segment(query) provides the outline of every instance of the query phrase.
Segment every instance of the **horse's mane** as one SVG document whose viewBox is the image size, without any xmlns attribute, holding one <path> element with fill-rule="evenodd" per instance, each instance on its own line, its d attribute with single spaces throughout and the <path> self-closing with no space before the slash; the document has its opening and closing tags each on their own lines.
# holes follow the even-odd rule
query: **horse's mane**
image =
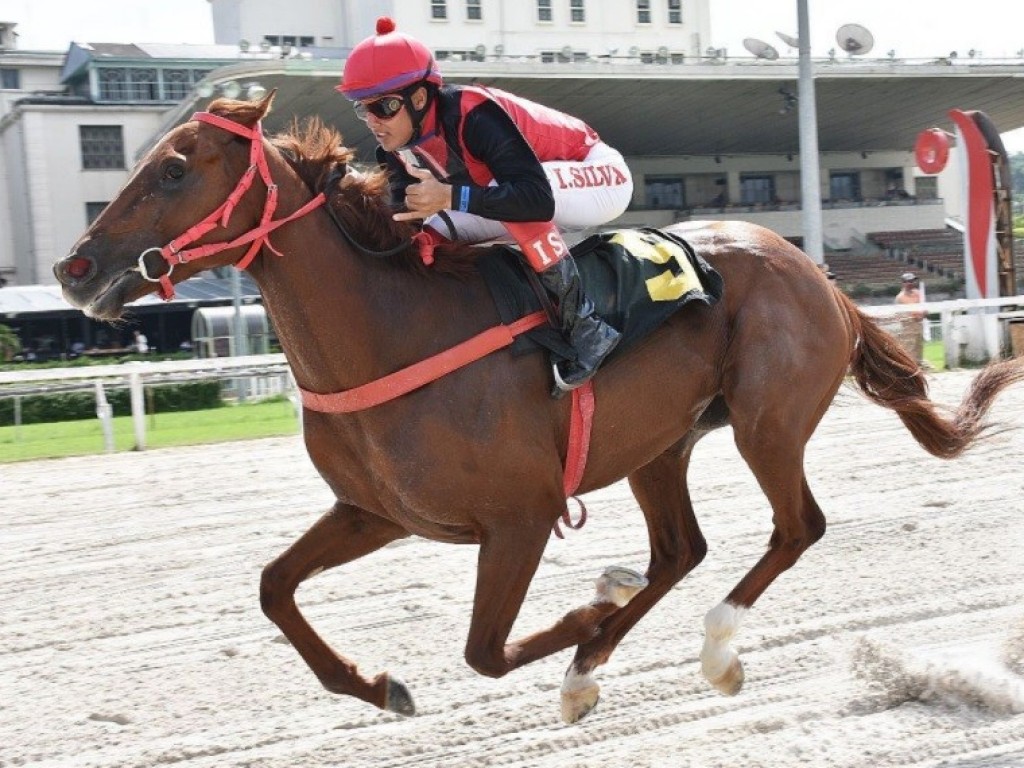
<svg viewBox="0 0 1024 768">
<path fill-rule="evenodd" d="M 336 171 L 344 175 L 328 202 L 354 241 L 371 250 L 387 250 L 411 238 L 419 229 L 413 223 L 396 221 L 392 218 L 387 173 L 378 167 L 364 172 L 348 172 L 355 153 L 343 145 L 340 132 L 326 125 L 317 115 L 300 121 L 296 118 L 287 130 L 269 138 L 271 144 L 283 154 L 306 185 L 316 194 L 323 189 L 330 175 Z M 394 265 L 420 272 L 428 271 L 463 277 L 476 272 L 475 261 L 480 252 L 477 247 L 459 243 L 436 248 L 435 263 L 427 270 L 416 247 L 411 246 L 387 259 Z"/>
</svg>

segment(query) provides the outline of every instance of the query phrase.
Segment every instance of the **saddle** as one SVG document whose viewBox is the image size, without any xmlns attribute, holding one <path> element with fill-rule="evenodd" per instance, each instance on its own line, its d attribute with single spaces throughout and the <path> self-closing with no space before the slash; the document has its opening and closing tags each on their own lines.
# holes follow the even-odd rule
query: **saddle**
<svg viewBox="0 0 1024 768">
<path fill-rule="evenodd" d="M 722 297 L 723 283 L 721 276 L 683 238 L 652 228 L 608 231 L 593 235 L 574 245 L 570 251 L 576 261 L 584 291 L 594 304 L 597 314 L 622 334 L 620 340 L 609 358 L 614 358 L 650 333 L 682 307 L 696 301 L 711 307 Z M 478 265 L 504 324 L 509 324 L 526 315 L 542 309 L 555 318 L 550 298 L 540 285 L 535 273 L 517 249 L 503 245 L 488 250 L 479 257 Z M 514 356 L 544 348 L 550 353 L 553 363 L 574 358 L 575 353 L 555 323 L 539 327 L 518 337 L 510 349 Z"/>
</svg>

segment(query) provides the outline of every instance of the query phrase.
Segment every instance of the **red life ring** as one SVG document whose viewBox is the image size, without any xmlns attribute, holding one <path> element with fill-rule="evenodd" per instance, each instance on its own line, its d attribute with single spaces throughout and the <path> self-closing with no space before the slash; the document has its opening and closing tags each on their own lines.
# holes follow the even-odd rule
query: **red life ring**
<svg viewBox="0 0 1024 768">
<path fill-rule="evenodd" d="M 922 131 L 917 137 L 914 150 L 918 167 L 927 174 L 936 174 L 944 169 L 948 160 L 950 149 L 950 141 L 948 133 L 938 128 L 932 128 Z"/>
</svg>

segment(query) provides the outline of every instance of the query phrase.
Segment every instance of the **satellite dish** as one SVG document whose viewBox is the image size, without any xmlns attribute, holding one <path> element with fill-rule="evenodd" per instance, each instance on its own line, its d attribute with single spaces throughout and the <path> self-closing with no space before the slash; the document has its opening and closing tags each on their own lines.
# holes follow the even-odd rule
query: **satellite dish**
<svg viewBox="0 0 1024 768">
<path fill-rule="evenodd" d="M 574 52 L 571 46 L 565 45 L 561 50 L 561 56 L 566 59 L 571 59 Z"/>
<path fill-rule="evenodd" d="M 874 42 L 873 34 L 860 24 L 845 24 L 837 30 L 836 38 L 840 47 L 850 55 L 862 55 L 867 53 L 873 48 Z"/>
<path fill-rule="evenodd" d="M 799 48 L 799 38 L 777 31 L 775 34 L 788 46 L 792 48 Z"/>
<path fill-rule="evenodd" d="M 486 53 L 486 46 L 483 44 L 478 44 L 474 50 L 478 57 L 484 57 Z"/>
<path fill-rule="evenodd" d="M 660 46 L 657 50 L 657 56 L 661 59 L 667 59 L 669 55 L 669 50 L 667 46 Z"/>
<path fill-rule="evenodd" d="M 778 59 L 779 55 L 777 50 L 772 46 L 766 42 L 755 38 L 744 38 L 743 44 L 747 51 L 759 59 L 772 60 Z"/>
</svg>

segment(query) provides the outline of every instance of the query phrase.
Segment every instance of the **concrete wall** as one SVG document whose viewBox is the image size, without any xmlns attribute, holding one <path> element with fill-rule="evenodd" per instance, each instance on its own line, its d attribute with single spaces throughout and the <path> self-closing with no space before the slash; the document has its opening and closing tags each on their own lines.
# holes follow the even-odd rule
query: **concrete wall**
<svg viewBox="0 0 1024 768">
<path fill-rule="evenodd" d="M 499 44 L 507 57 L 537 56 L 542 52 L 558 52 L 567 46 L 594 57 L 607 56 L 614 49 L 617 56 L 626 56 L 633 45 L 643 52 L 654 52 L 664 45 L 673 53 L 699 56 L 710 39 L 709 0 L 686 0 L 682 4 L 683 24 L 668 24 L 666 3 L 652 2 L 650 24 L 638 24 L 635 3 L 605 0 L 590 0 L 584 4 L 585 22 L 572 23 L 567 0 L 552 2 L 552 21 L 537 21 L 537 4 L 529 0 L 481 0 L 481 20 L 467 19 L 465 0 L 446 0 L 446 19 L 433 19 L 430 0 L 363 0 L 359 2 L 283 3 L 278 0 L 211 0 L 216 43 L 234 44 L 243 38 L 256 45 L 267 34 L 315 35 L 317 46 L 348 47 L 373 33 L 376 17 L 387 14 L 396 20 L 399 30 L 415 36 L 434 49 L 471 51 L 483 44 L 489 57 L 494 55 Z"/>
<path fill-rule="evenodd" d="M 393 15 L 394 3 L 389 0 L 372 0 L 321 2 L 283 3 L 274 0 L 210 0 L 213 16 L 215 43 L 235 45 L 243 38 L 255 47 L 268 35 L 284 35 L 313 37 L 317 46 L 330 47 L 349 47 L 373 32 L 375 19 L 382 15 Z M 426 2 L 417 4 L 426 7 L 429 13 L 429 6 Z M 407 23 L 403 19 L 402 26 L 408 32 Z"/>
<path fill-rule="evenodd" d="M 9 119 L 2 134 L 6 173 L 7 205 L 0 209 L 0 230 L 11 234 L 0 240 L 0 267 L 12 263 L 17 270 L 16 284 L 54 284 L 51 267 L 56 260 L 64 257 L 87 227 L 85 202 L 110 202 L 128 179 L 135 149 L 148 139 L 160 126 L 163 107 L 120 107 L 115 110 L 86 106 L 30 106 L 19 107 Z M 86 170 L 82 168 L 79 125 L 121 125 L 124 138 L 126 170 Z"/>
<path fill-rule="evenodd" d="M 867 233 L 876 231 L 943 228 L 945 218 L 940 200 L 930 204 L 920 204 L 826 208 L 822 212 L 823 238 L 826 246 L 833 249 L 848 249 L 862 242 Z M 736 208 L 723 211 L 696 210 L 691 218 L 703 220 L 741 220 L 759 224 L 773 230 L 784 237 L 798 237 L 803 236 L 802 213 L 799 209 L 780 211 L 761 211 Z"/>
</svg>

